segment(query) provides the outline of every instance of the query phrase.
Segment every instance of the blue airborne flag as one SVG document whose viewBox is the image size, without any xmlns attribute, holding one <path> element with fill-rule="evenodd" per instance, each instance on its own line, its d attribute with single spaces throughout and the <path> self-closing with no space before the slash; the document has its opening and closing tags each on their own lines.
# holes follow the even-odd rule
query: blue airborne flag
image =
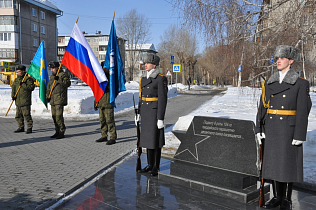
<svg viewBox="0 0 316 210">
<path fill-rule="evenodd" d="M 105 59 L 104 66 L 105 68 L 109 69 L 109 81 L 108 86 L 109 84 L 110 98 L 110 102 L 112 106 L 116 107 L 115 103 L 115 99 L 118 94 L 123 91 L 126 91 L 125 83 L 126 83 L 124 67 L 121 57 L 117 40 L 116 31 L 114 24 L 114 20 L 112 20 L 112 22 L 109 40 Z"/>
</svg>

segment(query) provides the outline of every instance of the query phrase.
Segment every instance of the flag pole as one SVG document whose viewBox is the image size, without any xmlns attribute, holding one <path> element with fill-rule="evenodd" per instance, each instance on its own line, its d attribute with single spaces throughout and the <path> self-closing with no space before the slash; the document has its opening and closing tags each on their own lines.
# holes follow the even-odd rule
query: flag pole
<svg viewBox="0 0 316 210">
<path fill-rule="evenodd" d="M 112 21 L 113 20 L 114 22 L 115 14 L 115 10 L 114 12 Z"/>
<path fill-rule="evenodd" d="M 14 100 L 13 99 L 5 115 L 6 117 L 12 105 Z M 21 87 L 21 85 L 20 85 L 17 91 L 18 92 L 16 92 L 14 97 L 16 98 L 19 91 Z M 22 84 L 23 83 L 27 75 L 27 73 L 25 73 L 25 75 L 22 80 Z"/>
<path fill-rule="evenodd" d="M 50 93 L 48 99 L 52 98 L 51 97 L 52 92 L 55 84 L 56 82 L 56 80 L 54 80 L 54 82 L 50 91 Z M 61 65 L 61 62 L 58 70 L 56 74 L 57 77 L 60 71 L 62 63 Z M 79 17 L 78 15 L 76 22 L 76 24 L 77 24 Z"/>
</svg>

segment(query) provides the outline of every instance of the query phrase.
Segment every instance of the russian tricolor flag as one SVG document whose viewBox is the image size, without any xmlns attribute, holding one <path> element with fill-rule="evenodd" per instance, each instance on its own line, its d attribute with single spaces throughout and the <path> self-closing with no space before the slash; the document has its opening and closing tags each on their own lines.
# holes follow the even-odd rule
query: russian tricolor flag
<svg viewBox="0 0 316 210">
<path fill-rule="evenodd" d="M 75 22 L 75 24 L 71 36 L 61 63 L 71 71 L 75 75 L 89 86 L 92 90 L 95 98 L 97 102 L 99 101 L 104 94 L 106 86 L 107 86 L 108 80 L 102 68 L 89 45 L 80 29 L 79 28 Z"/>
</svg>

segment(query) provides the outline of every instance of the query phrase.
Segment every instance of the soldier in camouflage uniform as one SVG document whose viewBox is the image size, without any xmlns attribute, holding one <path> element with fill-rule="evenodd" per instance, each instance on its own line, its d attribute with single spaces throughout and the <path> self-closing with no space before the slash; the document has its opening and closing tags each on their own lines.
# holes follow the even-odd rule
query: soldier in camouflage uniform
<svg viewBox="0 0 316 210">
<path fill-rule="evenodd" d="M 24 132 L 24 121 L 25 119 L 27 125 L 27 129 L 26 134 L 32 133 L 33 121 L 32 122 L 31 111 L 31 105 L 32 91 L 34 90 L 35 86 L 34 81 L 31 77 L 27 76 L 25 78 L 23 82 L 22 81 L 26 73 L 26 71 L 25 73 L 26 68 L 24 65 L 21 65 L 17 66 L 16 71 L 18 76 L 17 77 L 14 81 L 12 85 L 12 100 L 15 100 L 16 108 L 16 116 L 15 118 L 18 124 L 18 129 L 14 132 L 16 133 L 20 132 Z M 16 93 L 20 86 L 22 86 L 21 87 L 16 97 L 15 96 Z"/>
<path fill-rule="evenodd" d="M 101 130 L 102 137 L 99 139 L 95 141 L 98 142 L 107 142 L 106 144 L 109 145 L 114 144 L 116 143 L 117 135 L 114 117 L 114 108 L 110 103 L 110 99 L 109 86 L 108 84 L 106 88 L 104 94 L 96 106 L 96 102 L 95 100 L 95 105 L 94 107 L 96 111 L 99 107 L 99 111 Z M 103 69 L 108 79 L 109 79 L 109 70 L 104 68 Z M 110 140 L 108 141 L 107 140 L 108 132 L 110 133 Z M 101 66 L 103 67 L 105 62 L 101 62 Z"/>
<path fill-rule="evenodd" d="M 49 66 L 51 68 L 52 74 L 49 79 L 49 82 L 47 86 L 46 97 L 51 106 L 52 117 L 55 125 L 55 133 L 51 138 L 61 139 L 64 138 L 64 134 L 66 129 L 66 127 L 64 123 L 63 112 L 64 108 L 67 104 L 67 90 L 71 83 L 69 77 L 62 71 L 59 72 L 58 76 L 56 76 L 59 65 L 59 62 L 51 62 L 50 61 Z M 54 81 L 56 81 L 50 98 L 49 97 L 50 92 L 52 88 Z"/>
</svg>

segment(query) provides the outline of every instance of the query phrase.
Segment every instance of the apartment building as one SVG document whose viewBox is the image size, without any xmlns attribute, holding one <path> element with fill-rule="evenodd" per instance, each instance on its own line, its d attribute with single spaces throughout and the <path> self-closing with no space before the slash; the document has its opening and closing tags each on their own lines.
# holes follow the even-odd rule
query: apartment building
<svg viewBox="0 0 316 210">
<path fill-rule="evenodd" d="M 0 65 L 4 62 L 9 62 L 15 64 L 20 64 L 29 65 L 33 58 L 41 42 L 44 41 L 46 55 L 47 61 L 56 60 L 57 54 L 57 17 L 62 16 L 62 11 L 55 5 L 51 2 L 47 0 L 0 0 Z M 0 66 L 1 71 L 7 71 L 4 66 Z M 11 72 L 16 69 L 10 68 Z"/>
<path fill-rule="evenodd" d="M 109 39 L 109 35 L 105 35 L 101 34 L 101 31 L 97 31 L 96 34 L 88 34 L 83 31 L 83 33 L 86 39 L 95 55 L 99 62 L 100 63 L 105 60 L 106 52 L 108 44 Z M 58 36 L 58 61 L 61 62 L 70 38 L 70 35 L 65 35 L 61 36 Z M 117 37 L 118 41 L 119 49 L 120 51 L 123 64 L 125 63 L 125 39 Z"/>
</svg>

